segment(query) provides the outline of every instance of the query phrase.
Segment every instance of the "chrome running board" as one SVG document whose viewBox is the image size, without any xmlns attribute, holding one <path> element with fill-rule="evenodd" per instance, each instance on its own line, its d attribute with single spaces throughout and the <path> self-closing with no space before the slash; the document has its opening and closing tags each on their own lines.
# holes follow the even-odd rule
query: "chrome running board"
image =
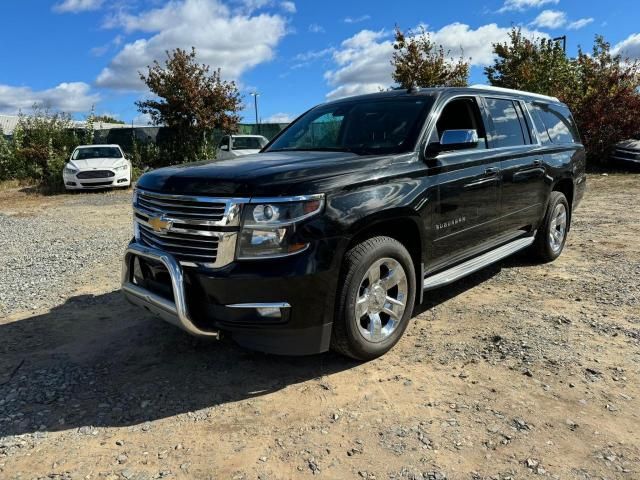
<svg viewBox="0 0 640 480">
<path fill-rule="evenodd" d="M 520 250 L 529 246 L 535 241 L 535 235 L 530 237 L 521 238 L 479 256 L 471 259 L 463 263 L 432 276 L 429 276 L 424 279 L 423 290 L 430 290 L 450 284 L 487 266 L 505 258 Z"/>
</svg>

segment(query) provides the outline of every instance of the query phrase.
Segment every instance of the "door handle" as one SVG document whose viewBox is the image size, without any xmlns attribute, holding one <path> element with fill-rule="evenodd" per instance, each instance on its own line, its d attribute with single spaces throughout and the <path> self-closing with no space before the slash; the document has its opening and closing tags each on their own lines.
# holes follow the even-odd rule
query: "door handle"
<svg viewBox="0 0 640 480">
<path fill-rule="evenodd" d="M 485 174 L 488 175 L 495 175 L 499 173 L 500 171 L 500 169 L 496 167 L 490 167 L 485 170 Z"/>
</svg>

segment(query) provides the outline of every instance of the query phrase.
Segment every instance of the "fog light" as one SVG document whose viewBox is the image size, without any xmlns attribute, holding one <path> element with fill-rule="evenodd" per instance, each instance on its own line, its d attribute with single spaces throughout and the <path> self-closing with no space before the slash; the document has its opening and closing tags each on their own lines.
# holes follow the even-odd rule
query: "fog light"
<svg viewBox="0 0 640 480">
<path fill-rule="evenodd" d="M 65 183 L 67 184 L 65 185 L 72 186 L 76 186 L 76 182 L 69 181 Z"/>
<path fill-rule="evenodd" d="M 281 318 L 282 314 L 280 308 L 272 307 L 260 307 L 262 308 L 257 308 L 257 311 L 260 316 L 268 318 Z"/>
</svg>

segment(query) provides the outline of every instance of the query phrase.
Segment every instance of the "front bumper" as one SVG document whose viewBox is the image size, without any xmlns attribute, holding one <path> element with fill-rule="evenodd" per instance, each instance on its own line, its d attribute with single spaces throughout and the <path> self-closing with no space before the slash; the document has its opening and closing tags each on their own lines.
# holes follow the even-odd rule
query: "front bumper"
<svg viewBox="0 0 640 480">
<path fill-rule="evenodd" d="M 323 252 L 313 249 L 288 259 L 281 259 L 268 265 L 264 262 L 238 262 L 218 270 L 182 266 L 172 255 L 134 241 L 125 252 L 122 281 L 122 291 L 128 300 L 193 335 L 208 338 L 219 338 L 222 331 L 230 334 L 236 342 L 251 349 L 282 355 L 304 355 L 324 352 L 329 349 L 333 317 L 337 275 L 332 268 L 318 270 L 318 256 L 324 256 Z M 163 295 L 137 283 L 134 273 L 136 257 L 164 265 L 170 280 L 170 295 Z"/>
<path fill-rule="evenodd" d="M 63 172 L 63 177 L 65 188 L 69 190 L 101 189 L 119 187 L 129 187 L 131 184 L 131 168 L 124 171 L 117 171 L 110 169 L 105 169 L 112 171 L 115 175 L 112 177 L 102 178 L 80 179 L 76 175 L 84 170 L 82 170 L 74 174 Z"/>
</svg>

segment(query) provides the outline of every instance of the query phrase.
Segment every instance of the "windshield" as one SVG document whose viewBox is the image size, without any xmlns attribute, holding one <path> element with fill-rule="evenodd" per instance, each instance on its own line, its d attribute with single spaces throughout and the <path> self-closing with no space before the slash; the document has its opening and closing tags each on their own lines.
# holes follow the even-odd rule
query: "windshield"
<svg viewBox="0 0 640 480">
<path fill-rule="evenodd" d="M 266 139 L 259 137 L 245 137 L 241 136 L 239 137 L 232 137 L 233 144 L 232 149 L 235 150 L 242 150 L 253 149 L 258 150 L 263 148 L 267 143 Z"/>
<path fill-rule="evenodd" d="M 423 123 L 433 103 L 432 96 L 422 95 L 411 97 L 356 100 L 324 105 L 313 109 L 301 117 L 273 142 L 268 151 L 322 150 L 331 151 L 348 151 L 360 154 L 378 154 L 407 152 L 413 149 Z"/>
<path fill-rule="evenodd" d="M 116 147 L 90 147 L 86 148 L 80 148 L 75 151 L 72 158 L 74 160 L 81 160 L 99 158 L 122 158 L 121 151 Z"/>
</svg>

